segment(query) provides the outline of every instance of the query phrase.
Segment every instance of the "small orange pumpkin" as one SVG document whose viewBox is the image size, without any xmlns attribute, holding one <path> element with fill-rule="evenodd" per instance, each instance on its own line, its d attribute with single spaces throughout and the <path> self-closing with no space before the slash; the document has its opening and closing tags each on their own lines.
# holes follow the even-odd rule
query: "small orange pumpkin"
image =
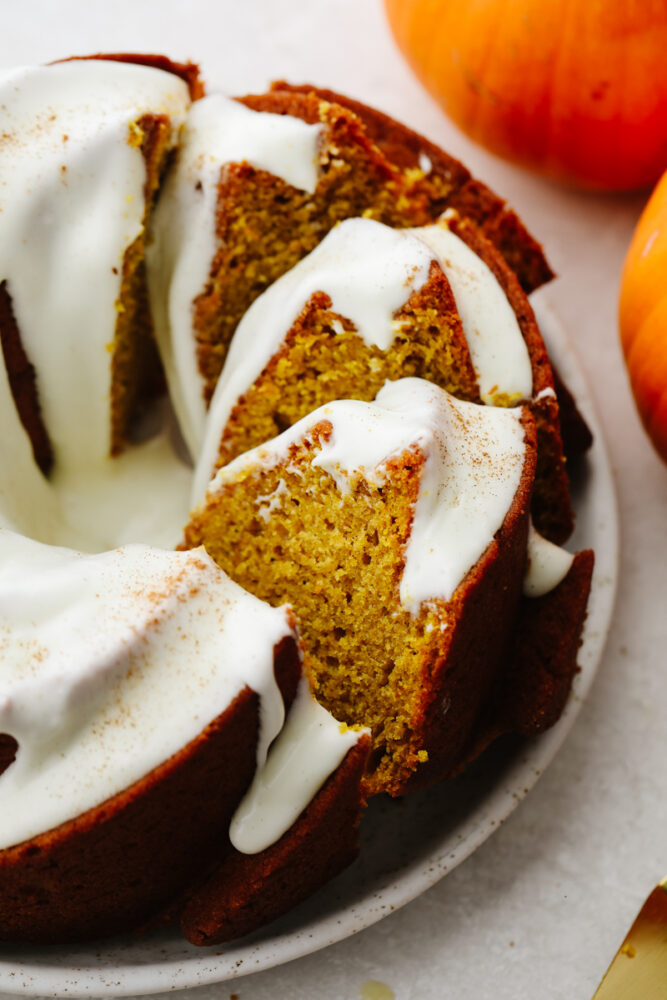
<svg viewBox="0 0 667 1000">
<path fill-rule="evenodd" d="M 650 437 L 663 460 L 667 462 L 667 173 L 665 173 L 653 193 L 641 216 L 628 251 L 622 276 L 619 315 L 621 339 L 633 391 L 639 412 Z"/>
<path fill-rule="evenodd" d="M 653 184 L 667 166 L 667 0 L 419 0 L 384 0 L 395 39 L 419 78 L 462 130 L 496 154 L 559 180 L 601 190 L 627 190 Z"/>
</svg>

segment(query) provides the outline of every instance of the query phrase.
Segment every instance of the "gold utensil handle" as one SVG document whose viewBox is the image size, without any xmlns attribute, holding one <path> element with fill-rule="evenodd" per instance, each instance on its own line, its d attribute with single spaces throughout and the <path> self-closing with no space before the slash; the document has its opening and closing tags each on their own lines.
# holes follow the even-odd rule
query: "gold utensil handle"
<svg viewBox="0 0 667 1000">
<path fill-rule="evenodd" d="M 592 1000 L 667 1000 L 667 877 L 653 891 L 648 897 L 610 966 Z"/>
</svg>

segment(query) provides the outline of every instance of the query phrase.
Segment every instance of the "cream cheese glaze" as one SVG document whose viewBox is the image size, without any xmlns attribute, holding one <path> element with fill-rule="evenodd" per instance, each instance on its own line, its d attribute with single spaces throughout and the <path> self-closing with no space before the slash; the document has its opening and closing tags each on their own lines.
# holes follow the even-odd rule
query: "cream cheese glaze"
<svg viewBox="0 0 667 1000">
<path fill-rule="evenodd" d="M 309 802 L 333 770 L 332 761 L 337 767 L 359 738 L 359 733 L 340 724 L 312 697 L 306 679 L 302 677 L 295 701 L 291 707 L 286 724 L 278 737 L 265 767 L 257 770 L 253 783 L 236 813 L 230 826 L 230 838 L 233 845 L 244 853 L 256 853 L 268 844 L 274 843 L 297 819 L 305 803 Z"/>
<path fill-rule="evenodd" d="M 411 230 L 413 234 L 428 244 L 436 256 L 451 285 L 479 384 L 481 398 L 485 403 L 493 404 L 495 395 L 501 394 L 523 401 L 529 400 L 532 392 L 532 374 L 530 357 L 515 314 L 501 286 L 487 264 L 461 239 L 446 227 L 446 215 L 441 223 Z"/>
<path fill-rule="evenodd" d="M 527 558 L 527 569 L 525 577 L 523 590 L 525 595 L 533 598 L 542 596 L 554 589 L 565 578 L 571 567 L 574 557 L 571 553 L 547 540 L 536 530 L 531 522 L 529 528 Z"/>
<path fill-rule="evenodd" d="M 250 468 L 260 465 L 273 466 L 285 459 L 292 444 L 308 436 L 316 424 L 327 420 L 333 429 L 312 462 L 333 478 L 342 494 L 350 490 L 359 476 L 378 485 L 386 479 L 387 461 L 416 446 L 425 457 L 400 586 L 400 604 L 416 614 L 423 602 L 437 598 L 449 600 L 465 575 L 484 552 L 502 524 L 519 485 L 525 454 L 525 445 L 520 408 L 508 409 L 482 406 L 458 400 L 432 383 L 412 378 L 386 384 L 373 402 L 338 400 L 322 406 L 277 437 L 220 468 L 208 488 L 209 497 Z M 261 499 L 258 513 L 269 509 L 264 502 L 281 504 L 281 495 Z"/>
<path fill-rule="evenodd" d="M 317 184 L 319 146 L 322 129 L 321 125 L 309 125 L 293 117 L 254 111 L 221 95 L 215 94 L 194 103 L 184 130 L 176 166 L 165 183 L 152 226 L 153 239 L 148 249 L 149 283 L 156 332 L 172 398 L 186 442 L 194 459 L 198 456 L 203 441 L 206 410 L 203 394 L 204 384 L 197 366 L 192 314 L 194 300 L 205 288 L 216 249 L 215 221 L 219 179 L 225 165 L 232 162 L 244 162 L 271 173 L 297 188 L 313 192 Z"/>
<path fill-rule="evenodd" d="M 285 609 L 271 609 L 240 589 L 201 550 L 185 553 L 162 550 L 178 541 L 187 514 L 192 472 L 181 461 L 167 431 L 113 459 L 109 459 L 111 355 L 123 255 L 143 226 L 145 166 L 140 151 L 128 141 L 133 123 L 145 112 L 169 114 L 175 138 L 190 103 L 186 85 L 173 74 L 130 64 L 90 60 L 8 72 L 0 78 L 2 134 L 18 155 L 0 160 L 0 281 L 7 281 L 21 337 L 35 371 L 44 420 L 55 448 L 55 469 L 48 482 L 34 464 L 30 442 L 16 411 L 2 350 L 0 354 L 0 661 L 0 730 L 18 740 L 17 758 L 0 776 L 0 849 L 73 818 L 131 784 L 193 739 L 247 684 L 260 694 L 261 736 L 257 752 L 259 767 L 283 722 L 283 704 L 273 676 L 273 649 L 282 637 L 295 634 Z M 333 771 L 351 742 L 343 734 L 328 761 Z M 296 790 L 290 810 L 298 816 L 313 789 Z"/>
</svg>

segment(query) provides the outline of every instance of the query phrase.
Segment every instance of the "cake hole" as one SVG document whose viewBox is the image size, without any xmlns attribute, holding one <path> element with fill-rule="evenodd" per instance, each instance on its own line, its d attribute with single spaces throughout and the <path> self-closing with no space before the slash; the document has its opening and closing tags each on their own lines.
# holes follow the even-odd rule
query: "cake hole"
<svg viewBox="0 0 667 1000">
<path fill-rule="evenodd" d="M 291 425 L 290 418 L 278 412 L 273 412 L 272 417 L 273 421 L 279 433 L 281 433 L 288 429 Z"/>
<path fill-rule="evenodd" d="M 384 745 L 378 745 L 370 753 L 367 764 L 367 773 L 372 774 L 375 772 L 382 762 L 385 755 L 385 749 Z"/>
<path fill-rule="evenodd" d="M 8 734 L 4 733 L 0 733 L 0 776 L 14 761 L 18 751 L 18 743 L 15 738 Z"/>
</svg>

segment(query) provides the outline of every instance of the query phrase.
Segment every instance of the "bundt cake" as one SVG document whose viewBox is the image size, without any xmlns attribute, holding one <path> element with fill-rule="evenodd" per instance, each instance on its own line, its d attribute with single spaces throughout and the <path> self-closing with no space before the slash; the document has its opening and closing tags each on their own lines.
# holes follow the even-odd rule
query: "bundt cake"
<svg viewBox="0 0 667 1000">
<path fill-rule="evenodd" d="M 59 941 L 104 936 L 156 921 L 178 922 L 192 943 L 211 944 L 243 934 L 289 908 L 354 858 L 364 801 L 381 790 L 397 795 L 454 773 L 502 732 L 535 733 L 557 719 L 569 691 L 591 578 L 592 554 L 569 556 L 557 547 L 572 529 L 556 394 L 562 397 L 524 292 L 551 276 L 541 250 L 509 209 L 454 160 L 391 120 L 337 95 L 279 85 L 268 94 L 235 100 L 204 93 L 195 67 L 152 56 L 116 55 L 73 60 L 0 74 L 0 468 L 0 940 Z M 574 405 L 566 405 L 572 441 L 584 441 Z"/>
</svg>

